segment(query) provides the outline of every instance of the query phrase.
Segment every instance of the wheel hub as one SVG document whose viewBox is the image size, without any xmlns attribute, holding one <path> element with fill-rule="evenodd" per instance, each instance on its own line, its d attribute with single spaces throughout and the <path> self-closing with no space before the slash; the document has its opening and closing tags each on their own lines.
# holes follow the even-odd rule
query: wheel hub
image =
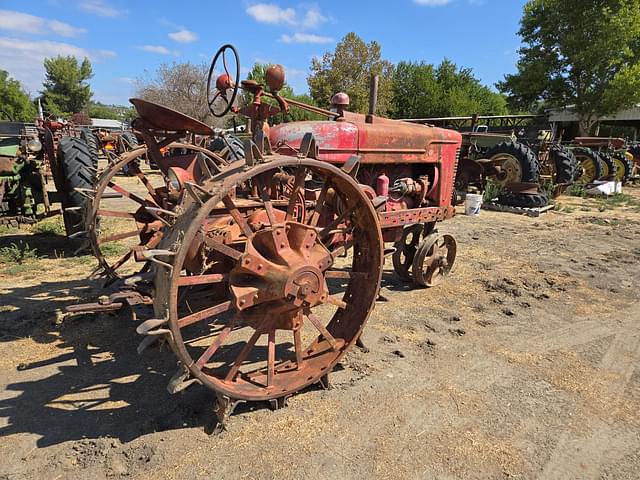
<svg viewBox="0 0 640 480">
<path fill-rule="evenodd" d="M 333 257 L 319 239 L 315 228 L 295 222 L 287 222 L 257 232 L 248 243 L 245 252 L 238 261 L 230 276 L 230 284 L 236 308 L 248 318 L 267 318 L 274 309 L 280 312 L 290 311 L 295 312 L 302 308 L 312 307 L 324 301 L 327 296 L 327 287 L 323 272 L 333 265 Z M 294 322 L 285 322 L 280 328 L 290 329 L 295 328 Z"/>
</svg>

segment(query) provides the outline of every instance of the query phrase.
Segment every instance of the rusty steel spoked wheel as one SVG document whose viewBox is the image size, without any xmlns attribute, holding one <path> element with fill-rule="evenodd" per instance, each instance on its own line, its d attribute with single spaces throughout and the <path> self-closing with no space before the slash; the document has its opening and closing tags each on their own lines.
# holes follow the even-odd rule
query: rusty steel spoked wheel
<svg viewBox="0 0 640 480">
<path fill-rule="evenodd" d="M 175 200 L 170 200 L 163 175 L 142 171 L 138 160 L 147 153 L 146 147 L 141 147 L 124 154 L 101 174 L 96 185 L 95 194 L 88 203 L 85 220 L 89 240 L 98 262 L 98 272 L 110 279 L 116 279 L 127 273 L 128 267 L 134 263 L 144 249 L 156 246 L 161 237 L 161 229 L 167 222 L 157 212 L 169 209 L 175 204 Z M 117 176 L 125 170 L 129 173 L 127 177 Z"/>
<path fill-rule="evenodd" d="M 452 270 L 455 263 L 457 246 L 453 236 L 446 234 L 441 236 L 436 233 L 432 233 L 423 240 L 418 248 L 413 261 L 412 270 L 412 277 L 416 284 L 427 287 L 431 287 L 439 284 Z"/>
<path fill-rule="evenodd" d="M 171 225 L 176 215 L 173 211 L 180 200 L 186 187 L 196 182 L 190 175 L 200 178 L 203 174 L 195 155 L 201 153 L 216 170 L 221 170 L 228 162 L 216 153 L 196 145 L 173 142 L 167 147 L 193 152 L 192 160 L 183 156 L 165 158 L 166 162 L 165 169 L 157 172 L 143 171 L 140 160 L 147 154 L 147 148 L 143 147 L 127 152 L 121 156 L 100 175 L 95 190 L 95 195 L 88 204 L 85 220 L 89 239 L 98 262 L 98 270 L 111 281 L 133 273 L 130 267 L 136 262 L 142 262 L 144 270 L 147 259 L 146 250 L 155 248 L 162 237 L 164 227 Z M 177 172 L 182 172 L 190 178 L 184 178 L 171 174 L 172 167 Z M 126 171 L 126 177 L 118 175 Z"/>
<path fill-rule="evenodd" d="M 193 195 L 186 200 L 184 212 L 163 239 L 155 256 L 156 266 L 154 311 L 156 318 L 143 323 L 138 329 L 139 333 L 165 336 L 177 355 L 182 366 L 171 385 L 174 392 L 192 383 L 200 383 L 216 391 L 219 399 L 270 400 L 282 398 L 318 381 L 331 370 L 358 338 L 374 305 L 381 277 L 383 244 L 378 218 L 370 203 L 353 179 L 334 166 L 313 160 L 277 157 L 274 161 L 248 169 L 229 169 L 203 185 L 211 194 Z M 294 215 L 299 192 L 303 192 L 309 212 L 303 222 Z M 274 191 L 272 179 L 280 175 L 288 186 L 289 200 Z M 339 258 L 348 248 L 352 252 L 347 258 Z"/>
<path fill-rule="evenodd" d="M 401 279 L 405 281 L 412 281 L 411 270 L 414 258 L 418 248 L 421 238 L 426 234 L 433 230 L 433 224 L 414 224 L 404 227 L 401 239 L 394 244 L 395 250 L 392 257 L 392 261 L 394 270 Z"/>
</svg>

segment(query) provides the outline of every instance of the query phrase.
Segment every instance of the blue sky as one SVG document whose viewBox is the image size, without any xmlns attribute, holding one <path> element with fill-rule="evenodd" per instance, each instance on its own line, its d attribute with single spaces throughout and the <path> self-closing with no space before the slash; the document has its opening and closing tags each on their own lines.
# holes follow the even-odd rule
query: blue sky
<svg viewBox="0 0 640 480">
<path fill-rule="evenodd" d="M 43 78 L 42 59 L 56 54 L 89 56 L 95 69 L 91 83 L 95 99 L 102 102 L 124 104 L 135 91 L 134 81 L 147 71 L 152 73 L 161 62 L 210 62 L 212 54 L 224 43 L 232 43 L 238 48 L 244 73 L 257 61 L 279 63 L 285 66 L 288 81 L 298 94 L 307 91 L 306 78 L 312 58 L 334 49 L 336 43 L 348 32 L 354 31 L 366 41 L 376 40 L 381 44 L 383 57 L 395 63 L 401 60 L 423 60 L 436 64 L 446 56 L 460 66 L 470 67 L 481 81 L 490 86 L 514 70 L 520 43 L 517 33 L 524 0 L 329 0 L 317 2 L 273 0 L 206 1 L 42 0 L 0 0 L 0 67 L 22 82 L 33 95 L 40 91 Z"/>
</svg>

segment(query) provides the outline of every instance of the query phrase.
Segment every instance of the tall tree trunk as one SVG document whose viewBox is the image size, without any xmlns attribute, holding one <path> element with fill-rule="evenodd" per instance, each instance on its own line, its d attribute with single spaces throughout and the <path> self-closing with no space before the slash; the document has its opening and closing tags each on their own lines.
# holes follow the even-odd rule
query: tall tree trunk
<svg viewBox="0 0 640 480">
<path fill-rule="evenodd" d="M 579 114 L 579 119 L 578 123 L 581 136 L 590 136 L 593 128 L 598 122 L 597 118 L 592 114 Z"/>
</svg>

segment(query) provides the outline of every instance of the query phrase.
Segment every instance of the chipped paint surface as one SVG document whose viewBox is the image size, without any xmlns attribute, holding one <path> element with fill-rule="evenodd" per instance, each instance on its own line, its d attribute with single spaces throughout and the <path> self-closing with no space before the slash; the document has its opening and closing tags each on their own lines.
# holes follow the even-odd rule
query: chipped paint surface
<svg viewBox="0 0 640 480">
<path fill-rule="evenodd" d="M 284 154 L 295 154 L 294 150 L 286 149 L 287 145 L 294 149 L 298 149 L 304 134 L 312 132 L 319 148 L 319 160 L 341 165 L 353 155 L 359 155 L 361 164 L 382 165 L 431 164 L 437 169 L 439 178 L 437 190 L 429 197 L 434 198 L 439 206 L 446 206 L 450 204 L 456 167 L 456 155 L 462 140 L 461 134 L 457 131 L 376 117 L 368 124 L 364 115 L 345 112 L 345 117 L 337 121 L 315 121 L 295 122 L 277 125 L 270 129 L 270 141 L 273 146 L 284 145 L 279 151 Z"/>
</svg>

